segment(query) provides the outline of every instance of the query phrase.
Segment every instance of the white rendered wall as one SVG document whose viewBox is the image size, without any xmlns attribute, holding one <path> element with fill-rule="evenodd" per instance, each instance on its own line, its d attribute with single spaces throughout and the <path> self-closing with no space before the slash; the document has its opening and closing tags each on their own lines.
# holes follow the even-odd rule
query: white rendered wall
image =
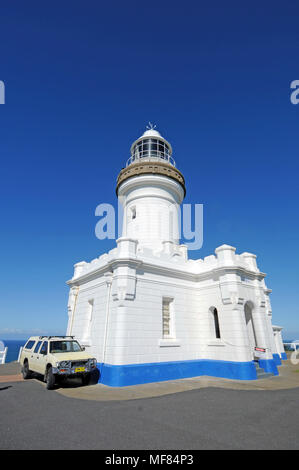
<svg viewBox="0 0 299 470">
<path fill-rule="evenodd" d="M 184 196 L 184 191 L 180 184 L 174 180 L 165 176 L 157 175 L 151 175 L 142 175 L 130 178 L 120 185 L 118 192 L 119 200 L 123 206 L 124 211 L 123 220 L 123 229 L 122 236 L 138 240 L 140 247 L 145 246 L 157 251 L 162 250 L 162 241 L 171 241 L 178 245 L 180 236 L 179 231 L 180 227 L 179 212 L 179 208 Z"/>
<path fill-rule="evenodd" d="M 282 338 L 281 329 L 283 328 L 275 326 L 274 325 L 273 330 L 274 337 L 276 348 L 276 353 L 280 355 L 283 353 L 285 353 L 285 351 Z"/>
<path fill-rule="evenodd" d="M 108 290 L 106 280 L 103 275 L 101 278 L 87 283 L 80 286 L 76 303 L 75 310 L 73 313 L 72 324 L 70 319 L 67 334 L 75 336 L 81 344 L 85 346 L 87 351 L 97 358 L 98 362 L 102 361 L 105 328 L 107 296 Z M 90 319 L 89 317 L 90 309 L 90 302 L 93 302 L 92 320 L 89 326 Z"/>
<path fill-rule="evenodd" d="M 283 342 L 282 335 L 281 331 L 279 331 L 279 336 L 280 350 L 280 354 L 286 353 L 285 352 L 285 350 Z"/>
<path fill-rule="evenodd" d="M 216 250 L 216 256 L 210 256 L 202 260 L 187 260 L 184 251 L 178 247 L 172 252 L 164 244 L 165 252 L 157 255 L 145 249 L 139 252 L 137 242 L 127 238 L 122 238 L 117 241 L 117 248 L 89 263 L 79 263 L 76 267 L 75 276 L 70 282 L 74 290 L 79 286 L 77 298 L 72 294 L 70 302 L 70 314 L 68 334 L 73 334 L 84 343 L 89 320 L 90 302 L 94 303 L 91 332 L 87 342 L 93 355 L 101 362 L 114 365 L 150 363 L 176 361 L 206 359 L 246 362 L 253 360 L 253 346 L 250 342 L 245 317 L 245 304 L 250 306 L 258 346 L 266 349 L 265 359 L 272 359 L 274 336 L 270 334 L 270 320 L 264 281 L 254 263 L 254 258 L 235 254 L 235 249 L 224 245 Z M 163 339 L 162 332 L 162 304 L 163 298 L 173 299 L 175 334 L 173 338 Z M 215 330 L 211 317 L 211 308 L 217 308 L 221 338 L 215 338 Z M 108 276 L 112 283 L 110 288 L 107 282 Z"/>
<path fill-rule="evenodd" d="M 188 283 L 147 273 L 137 275 L 136 296 L 133 301 L 111 302 L 111 318 L 106 357 L 109 364 L 123 364 L 144 363 L 208 359 L 246 362 L 252 360 L 249 341 L 246 332 L 244 308 L 240 306 L 223 305 L 218 283 L 211 280 L 209 285 L 202 288 L 194 283 Z M 171 339 L 163 339 L 162 332 L 162 301 L 164 296 L 173 299 L 175 330 L 175 336 Z M 221 335 L 221 339 L 216 339 L 214 327 L 211 323 L 209 310 L 212 306 L 217 308 Z M 247 288 L 248 299 L 252 298 L 252 292 Z"/>
</svg>

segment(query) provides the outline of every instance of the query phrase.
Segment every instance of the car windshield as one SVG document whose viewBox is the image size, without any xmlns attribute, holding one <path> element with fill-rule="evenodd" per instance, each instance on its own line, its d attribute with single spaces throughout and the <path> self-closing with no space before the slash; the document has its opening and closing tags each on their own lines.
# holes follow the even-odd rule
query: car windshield
<svg viewBox="0 0 299 470">
<path fill-rule="evenodd" d="M 65 341 L 52 341 L 50 344 L 50 352 L 53 353 L 62 353 L 73 352 L 77 352 L 82 350 L 80 346 L 77 341 L 63 340 Z"/>
</svg>

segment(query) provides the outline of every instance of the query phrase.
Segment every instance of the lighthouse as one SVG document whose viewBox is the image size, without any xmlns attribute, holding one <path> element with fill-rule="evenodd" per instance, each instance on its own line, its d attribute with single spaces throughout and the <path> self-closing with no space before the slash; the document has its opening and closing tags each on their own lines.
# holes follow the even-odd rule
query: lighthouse
<svg viewBox="0 0 299 470">
<path fill-rule="evenodd" d="M 75 264 L 73 276 L 67 283 L 70 288 L 68 304 L 68 319 L 67 334 L 75 336 L 97 360 L 100 383 L 116 387 L 206 375 L 241 380 L 256 380 L 261 376 L 277 375 L 282 361 L 286 358 L 281 342 L 277 339 L 282 328 L 272 324 L 271 291 L 265 284 L 266 274 L 260 271 L 254 254 L 246 252 L 237 254 L 235 247 L 225 243 L 215 249 L 215 253 L 203 258 L 189 259 L 187 246 L 180 243 L 180 208 L 186 193 L 186 182 L 174 159 L 171 145 L 151 124 L 140 137 L 133 141 L 126 164 L 117 177 L 116 194 L 123 209 L 122 231 L 114 248 L 107 253 L 102 253 L 89 262 L 81 261 Z"/>
<path fill-rule="evenodd" d="M 179 209 L 186 193 L 184 177 L 178 169 L 172 156 L 172 146 L 152 126 L 131 145 L 131 155 L 126 164 L 126 168 L 122 169 L 118 176 L 116 192 L 124 210 L 122 236 L 138 240 L 138 250 L 147 247 L 157 252 L 162 250 L 164 245 L 179 245 L 180 233 L 180 224 Z"/>
</svg>

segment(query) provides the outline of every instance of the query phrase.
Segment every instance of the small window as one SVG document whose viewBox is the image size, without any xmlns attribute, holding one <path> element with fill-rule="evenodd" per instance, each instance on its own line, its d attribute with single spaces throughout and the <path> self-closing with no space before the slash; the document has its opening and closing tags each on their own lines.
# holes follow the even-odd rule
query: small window
<svg viewBox="0 0 299 470">
<path fill-rule="evenodd" d="M 29 349 L 30 351 L 35 343 L 35 341 L 31 340 L 29 341 L 28 341 L 24 347 L 24 349 Z"/>
<path fill-rule="evenodd" d="M 37 353 L 39 349 L 42 342 L 40 340 L 36 345 L 34 349 L 34 353 Z"/>
<path fill-rule="evenodd" d="M 136 219 L 136 208 L 135 206 L 131 208 L 131 217 L 132 221 L 134 219 Z"/>
<path fill-rule="evenodd" d="M 218 316 L 218 312 L 216 308 L 215 308 L 213 312 L 214 320 L 215 333 L 216 339 L 220 339 L 221 335 L 220 334 L 219 320 Z"/>
</svg>

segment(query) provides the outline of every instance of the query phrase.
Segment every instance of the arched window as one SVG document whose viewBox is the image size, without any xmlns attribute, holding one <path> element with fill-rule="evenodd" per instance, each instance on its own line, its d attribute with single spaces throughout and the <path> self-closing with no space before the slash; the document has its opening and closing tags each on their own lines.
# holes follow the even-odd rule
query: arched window
<svg viewBox="0 0 299 470">
<path fill-rule="evenodd" d="M 136 218 L 136 207 L 134 206 L 132 207 L 131 208 L 131 218 L 132 220 Z"/>
<path fill-rule="evenodd" d="M 219 323 L 218 312 L 216 308 L 215 308 L 213 313 L 214 317 L 214 322 L 216 338 L 219 339 L 220 339 L 220 330 Z"/>
<path fill-rule="evenodd" d="M 215 307 L 211 307 L 209 311 L 210 311 L 211 317 L 212 317 L 211 322 L 213 325 L 213 332 L 215 336 L 216 339 L 220 339 L 221 338 L 219 322 L 218 313 L 217 309 Z"/>
</svg>

